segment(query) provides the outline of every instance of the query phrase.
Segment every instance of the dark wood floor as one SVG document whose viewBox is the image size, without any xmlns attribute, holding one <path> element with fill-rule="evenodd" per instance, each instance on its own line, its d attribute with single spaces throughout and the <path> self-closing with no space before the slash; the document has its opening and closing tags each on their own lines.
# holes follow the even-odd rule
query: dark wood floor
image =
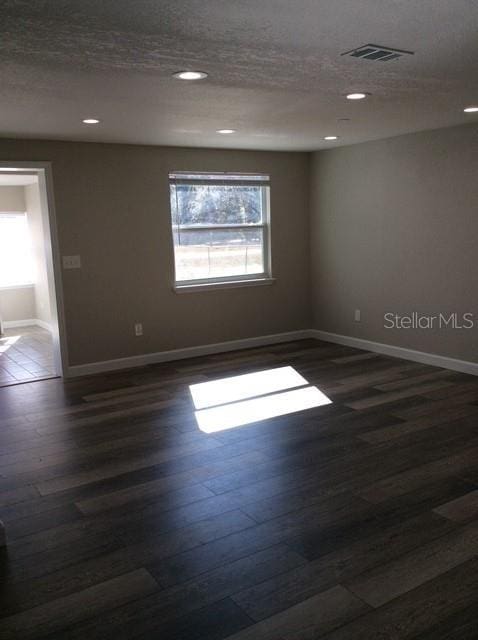
<svg viewBox="0 0 478 640">
<path fill-rule="evenodd" d="M 167 640 L 269 640 L 478 639 L 478 378 L 343 347 L 310 340 L 68 381 L 50 380 L 0 389 L 0 516 L 6 524 L 10 544 L 2 559 L 0 638 L 100 639 L 159 638 Z M 289 364 L 330 397 L 333 404 L 208 435 L 196 426 L 188 384 Z"/>
</svg>

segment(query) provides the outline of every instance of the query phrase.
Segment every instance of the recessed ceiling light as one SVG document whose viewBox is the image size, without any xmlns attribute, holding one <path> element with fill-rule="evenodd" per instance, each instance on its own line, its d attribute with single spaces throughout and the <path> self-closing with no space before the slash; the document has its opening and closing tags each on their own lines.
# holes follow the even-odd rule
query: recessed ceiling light
<svg viewBox="0 0 478 640">
<path fill-rule="evenodd" d="M 358 93 L 350 93 L 346 95 L 346 98 L 350 100 L 360 100 L 366 98 L 369 94 L 361 92 L 356 92 Z"/>
<path fill-rule="evenodd" d="M 464 112 L 469 113 L 471 113 L 478 112 L 478 106 L 471 106 L 464 109 Z"/>
<path fill-rule="evenodd" d="M 188 71 L 182 71 L 174 73 L 172 77 L 183 80 L 197 80 L 204 79 L 208 77 L 208 73 L 201 71 L 195 71 L 192 70 Z"/>
<path fill-rule="evenodd" d="M 99 119 L 93 118 L 86 118 L 88 119 L 84 119 L 81 121 L 85 124 L 97 124 L 101 121 Z"/>
<path fill-rule="evenodd" d="M 325 135 L 324 140 L 329 141 L 337 140 L 338 138 L 338 136 L 326 136 Z"/>
<path fill-rule="evenodd" d="M 215 132 L 217 133 L 227 135 L 227 134 L 231 134 L 236 133 L 236 130 L 234 129 L 220 129 Z"/>
</svg>

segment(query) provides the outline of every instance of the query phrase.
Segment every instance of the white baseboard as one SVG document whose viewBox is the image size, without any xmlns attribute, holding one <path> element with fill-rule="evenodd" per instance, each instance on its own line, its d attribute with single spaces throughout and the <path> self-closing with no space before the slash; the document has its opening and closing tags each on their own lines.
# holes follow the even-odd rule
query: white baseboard
<svg viewBox="0 0 478 640">
<path fill-rule="evenodd" d="M 249 348 L 284 342 L 293 341 L 311 337 L 311 330 L 298 330 L 289 332 L 256 337 L 198 346 L 165 351 L 85 364 L 69 366 L 64 373 L 65 378 L 94 374 L 104 372 L 137 367 L 164 362 L 185 359 L 200 356 Z"/>
<path fill-rule="evenodd" d="M 471 362 L 424 352 L 367 340 L 318 330 L 309 330 L 309 336 L 321 340 L 349 346 L 390 356 L 404 359 L 474 375 L 478 375 L 478 363 Z"/>
<path fill-rule="evenodd" d="M 36 319 L 35 322 L 36 325 L 50 332 L 52 331 L 51 325 L 45 321 L 44 321 L 40 319 Z"/>
<path fill-rule="evenodd" d="M 206 355 L 231 351 L 308 338 L 312 338 L 353 347 L 386 355 L 474 375 L 478 375 L 478 363 L 471 362 L 367 340 L 313 329 L 306 329 L 282 333 L 185 348 L 152 353 L 110 360 L 70 366 L 64 371 L 64 376 L 68 378 L 137 367 L 158 363 L 191 358 Z"/>
<path fill-rule="evenodd" d="M 31 326 L 36 324 L 36 320 L 34 319 L 24 319 L 26 320 L 8 321 L 2 321 L 2 326 L 7 329 L 10 328 L 15 328 L 27 326 Z"/>
<path fill-rule="evenodd" d="M 12 328 L 18 328 L 28 326 L 39 326 L 51 332 L 51 326 L 46 322 L 42 320 L 38 319 L 24 319 L 26 320 L 8 321 L 3 321 L 2 324 L 5 329 Z"/>
</svg>

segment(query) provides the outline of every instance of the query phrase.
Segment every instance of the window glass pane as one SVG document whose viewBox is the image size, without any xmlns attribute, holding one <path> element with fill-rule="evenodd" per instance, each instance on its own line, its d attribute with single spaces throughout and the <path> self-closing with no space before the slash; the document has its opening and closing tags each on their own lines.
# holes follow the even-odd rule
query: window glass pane
<svg viewBox="0 0 478 640">
<path fill-rule="evenodd" d="M 25 214 L 18 214 L 0 213 L 0 287 L 19 285 L 32 283 L 34 278 L 34 269 L 33 264 L 31 240 Z"/>
<path fill-rule="evenodd" d="M 263 246 L 263 228 L 259 227 L 248 229 L 219 229 L 175 228 L 173 231 L 175 250 L 176 280 L 181 281 L 264 273 Z"/>
<path fill-rule="evenodd" d="M 210 226 L 210 225 L 261 224 L 265 218 L 265 213 L 263 209 L 264 191 L 267 187 L 255 186 L 208 184 L 171 184 L 171 208 L 173 225 Z"/>
</svg>

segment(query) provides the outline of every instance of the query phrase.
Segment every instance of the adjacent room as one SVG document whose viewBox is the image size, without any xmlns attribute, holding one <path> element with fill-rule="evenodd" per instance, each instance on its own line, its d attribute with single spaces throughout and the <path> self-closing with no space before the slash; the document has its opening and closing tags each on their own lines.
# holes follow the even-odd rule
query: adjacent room
<svg viewBox="0 0 478 640">
<path fill-rule="evenodd" d="M 0 172 L 0 386 L 4 386 L 53 377 L 57 376 L 54 358 L 54 346 L 51 332 L 52 314 L 47 269 L 47 259 L 42 218 L 42 208 L 38 175 L 8 171 Z"/>
<path fill-rule="evenodd" d="M 470 0 L 311 0 L 295 1 L 143 0 L 30 2 L 11 0 L 1 3 L 0 226 L 0 638 L 16 640 L 131 640 L 461 640 L 478 638 L 478 47 L 478 4 Z"/>
</svg>

